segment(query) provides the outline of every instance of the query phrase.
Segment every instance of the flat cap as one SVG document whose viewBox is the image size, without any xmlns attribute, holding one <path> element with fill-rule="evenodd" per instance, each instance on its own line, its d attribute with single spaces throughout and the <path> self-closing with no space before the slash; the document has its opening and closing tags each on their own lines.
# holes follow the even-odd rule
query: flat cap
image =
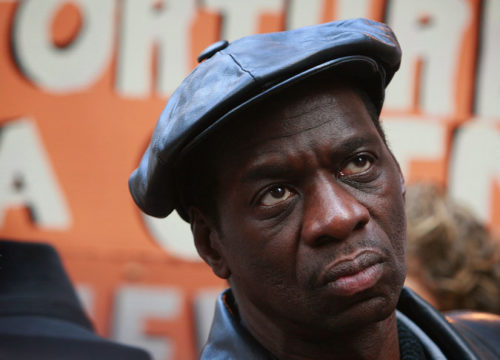
<svg viewBox="0 0 500 360">
<path fill-rule="evenodd" d="M 209 135 L 213 129 L 258 100 L 271 95 L 284 87 L 292 86 L 301 80 L 318 73 L 338 71 L 344 76 L 354 76 L 364 85 L 379 114 L 382 107 L 386 87 L 400 65 L 401 51 L 398 43 L 390 28 L 384 24 L 365 19 L 352 19 L 305 27 L 288 31 L 248 36 L 230 43 L 223 41 L 214 44 L 200 55 L 199 60 L 203 61 L 189 74 L 169 99 L 158 121 L 150 143 L 138 167 L 130 176 L 129 188 L 135 202 L 145 213 L 157 217 L 165 217 L 175 208 L 184 219 L 188 220 L 185 212 L 180 206 L 176 177 L 183 153 L 201 138 Z"/>
</svg>

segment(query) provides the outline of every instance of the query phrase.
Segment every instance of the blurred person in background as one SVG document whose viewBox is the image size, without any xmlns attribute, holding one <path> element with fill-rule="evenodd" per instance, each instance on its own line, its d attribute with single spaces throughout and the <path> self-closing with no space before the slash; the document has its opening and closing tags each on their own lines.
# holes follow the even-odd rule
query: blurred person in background
<svg viewBox="0 0 500 360">
<path fill-rule="evenodd" d="M 439 187 L 429 184 L 414 184 L 407 186 L 406 204 L 407 220 L 407 276 L 406 285 L 414 290 L 441 311 L 464 309 L 488 312 L 500 314 L 500 256 L 499 243 L 493 239 L 488 230 L 466 207 L 462 206 L 446 195 Z"/>
<path fill-rule="evenodd" d="M 123 360 L 151 360 L 149 354 L 141 349 L 113 342 L 97 335 L 77 296 L 76 292 L 65 270 L 58 253 L 51 245 L 42 243 L 13 241 L 0 238 L 0 360 L 85 360 L 89 359 L 98 360 L 118 359 Z"/>
</svg>

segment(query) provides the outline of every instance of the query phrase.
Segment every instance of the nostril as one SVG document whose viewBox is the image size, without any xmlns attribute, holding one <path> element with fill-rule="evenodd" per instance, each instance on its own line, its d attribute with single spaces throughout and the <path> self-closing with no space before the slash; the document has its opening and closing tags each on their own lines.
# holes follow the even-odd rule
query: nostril
<svg viewBox="0 0 500 360">
<path fill-rule="evenodd" d="M 368 222 L 369 221 L 364 219 L 360 221 L 359 221 L 353 229 L 354 231 L 357 230 L 361 230 Z"/>
<path fill-rule="evenodd" d="M 333 238 L 333 237 L 325 235 L 326 236 L 321 236 L 315 239 L 314 244 L 314 245 L 319 247 L 325 244 L 337 241 L 339 240 Z"/>
</svg>

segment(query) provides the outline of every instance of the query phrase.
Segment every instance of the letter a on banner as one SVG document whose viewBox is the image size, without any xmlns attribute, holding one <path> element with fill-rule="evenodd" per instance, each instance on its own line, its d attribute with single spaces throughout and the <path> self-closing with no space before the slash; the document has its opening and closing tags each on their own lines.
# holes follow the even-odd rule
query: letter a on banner
<svg viewBox="0 0 500 360">
<path fill-rule="evenodd" d="M 25 206 L 30 209 L 35 223 L 41 227 L 58 230 L 67 229 L 71 224 L 71 216 L 62 193 L 51 168 L 50 163 L 39 138 L 34 123 L 28 119 L 20 119 L 3 126 L 0 133 L 0 227 L 2 226 L 6 211 L 10 208 L 16 206 Z"/>
</svg>

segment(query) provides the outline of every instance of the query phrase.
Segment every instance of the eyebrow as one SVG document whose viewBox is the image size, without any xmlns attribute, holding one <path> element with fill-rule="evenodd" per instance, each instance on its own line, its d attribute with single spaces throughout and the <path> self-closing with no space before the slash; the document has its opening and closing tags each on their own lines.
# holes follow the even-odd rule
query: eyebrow
<svg viewBox="0 0 500 360">
<path fill-rule="evenodd" d="M 241 179 L 242 183 L 248 183 L 253 182 L 257 180 L 268 179 L 275 179 L 279 178 L 288 177 L 294 173 L 294 169 L 287 165 L 282 162 L 274 162 L 272 163 L 262 164 L 251 167 L 248 171 L 245 172 Z"/>
<path fill-rule="evenodd" d="M 349 139 L 348 139 L 340 144 L 339 143 L 340 152 L 344 153 L 348 153 L 353 152 L 363 146 L 368 145 L 377 145 L 379 141 L 377 140 L 379 139 L 372 136 L 368 136 L 362 135 L 360 136 L 353 137 Z"/>
</svg>

